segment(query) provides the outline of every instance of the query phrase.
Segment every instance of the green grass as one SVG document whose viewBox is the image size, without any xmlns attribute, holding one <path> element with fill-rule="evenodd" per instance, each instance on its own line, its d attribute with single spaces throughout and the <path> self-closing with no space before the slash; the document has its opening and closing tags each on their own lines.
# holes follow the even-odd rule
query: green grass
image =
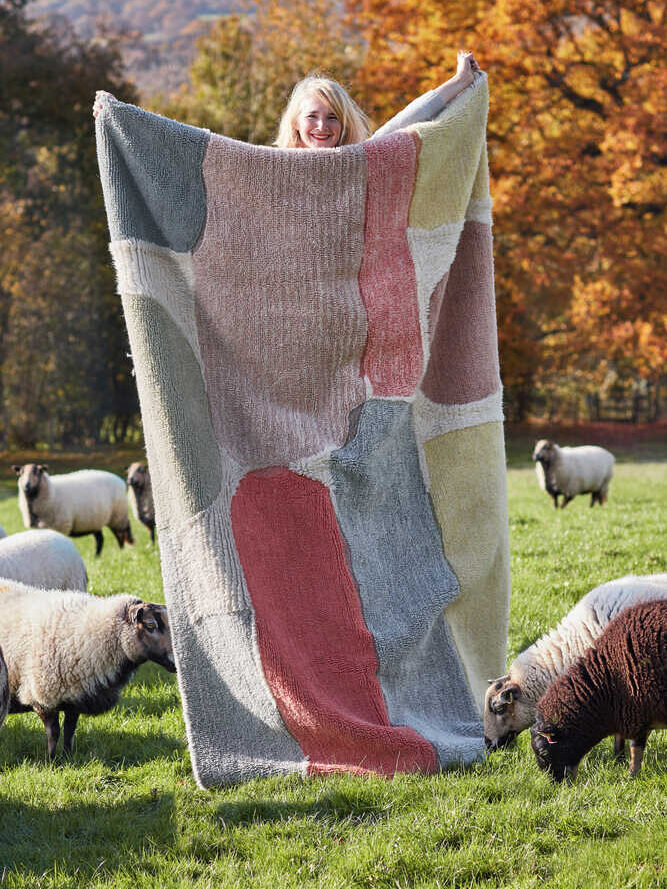
<svg viewBox="0 0 667 889">
<path fill-rule="evenodd" d="M 630 781 L 625 766 L 612 762 L 610 739 L 600 744 L 583 762 L 576 785 L 555 787 L 537 768 L 524 733 L 515 747 L 477 766 L 432 777 L 400 776 L 392 780 L 349 778 L 260 780 L 216 792 L 199 791 L 193 782 L 175 678 L 156 666 L 141 667 L 116 708 L 103 716 L 80 719 L 72 762 L 52 766 L 45 763 L 45 739 L 40 720 L 32 714 L 10 716 L 0 731 L 0 887 L 113 887 L 117 889 L 203 887 L 295 887 L 403 889 L 407 887 L 558 887 L 564 889 L 666 886 L 667 740 L 665 732 L 651 735 L 640 778 Z M 549 497 L 539 490 L 529 460 L 528 442 L 510 445 L 509 495 L 513 589 L 509 646 L 509 659 L 559 619 L 592 585 L 623 574 L 666 571 L 667 449 L 655 446 L 634 460 L 631 447 L 621 453 L 607 507 L 588 509 L 588 498 L 578 497 L 563 511 L 554 510 Z M 163 601 L 158 555 L 143 528 L 136 528 L 137 546 L 122 553 L 107 531 L 103 556 L 95 561 L 93 538 L 76 540 L 89 568 L 91 591 L 102 594 L 124 591 Z M 0 523 L 10 532 L 22 529 L 9 469 L 0 478 Z M 84 462 L 121 472 L 134 455 L 98 455 Z M 49 461 L 59 471 L 75 468 L 77 457 Z"/>
</svg>

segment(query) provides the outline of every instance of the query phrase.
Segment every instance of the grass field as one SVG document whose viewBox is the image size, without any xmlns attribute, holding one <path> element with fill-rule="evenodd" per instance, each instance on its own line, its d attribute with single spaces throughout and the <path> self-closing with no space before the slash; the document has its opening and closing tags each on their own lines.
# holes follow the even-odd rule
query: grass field
<svg viewBox="0 0 667 889">
<path fill-rule="evenodd" d="M 584 759 L 576 785 L 555 787 L 537 768 L 524 733 L 514 748 L 474 767 L 432 777 L 292 779 L 263 780 L 215 792 L 198 791 L 192 778 L 175 677 L 152 664 L 141 667 L 114 711 L 80 720 L 73 759 L 66 764 L 46 765 L 44 729 L 35 714 L 9 716 L 0 733 L 0 887 L 117 887 L 121 889 L 203 887 L 296 887 L 398 889 L 409 887 L 555 887 L 573 889 L 667 886 L 667 732 L 652 734 L 640 777 L 631 782 L 624 766 L 612 762 L 610 738 Z M 667 571 L 665 532 L 667 524 L 667 447 L 651 442 L 646 448 L 621 448 L 608 506 L 591 509 L 583 496 L 558 513 L 536 483 L 527 436 L 510 442 L 509 497 L 513 588 L 509 659 L 553 624 L 592 586 L 622 574 Z M 150 548 L 146 531 L 135 524 L 138 546 L 122 553 L 108 531 L 101 559 L 93 560 L 93 538 L 76 540 L 89 569 L 91 593 L 132 592 L 151 600 L 163 601 L 157 548 Z M 9 463 L 23 461 L 24 455 L 5 455 L 0 472 L 0 522 L 8 532 L 22 530 Z M 119 471 L 139 454 L 49 458 L 55 472 L 84 464 Z"/>
</svg>

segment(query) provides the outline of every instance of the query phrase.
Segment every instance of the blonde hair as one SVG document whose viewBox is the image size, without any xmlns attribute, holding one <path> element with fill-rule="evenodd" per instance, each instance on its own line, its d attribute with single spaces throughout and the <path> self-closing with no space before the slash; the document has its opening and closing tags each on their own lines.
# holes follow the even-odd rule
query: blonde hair
<svg viewBox="0 0 667 889">
<path fill-rule="evenodd" d="M 338 146 L 360 142 L 369 137 L 371 133 L 369 121 L 366 115 L 340 84 L 333 80 L 317 75 L 311 75 L 298 82 L 294 87 L 280 122 L 277 138 L 273 144 L 281 148 L 296 148 L 303 147 L 296 125 L 302 102 L 306 97 L 317 94 L 327 103 L 338 118 L 342 125 Z"/>
</svg>

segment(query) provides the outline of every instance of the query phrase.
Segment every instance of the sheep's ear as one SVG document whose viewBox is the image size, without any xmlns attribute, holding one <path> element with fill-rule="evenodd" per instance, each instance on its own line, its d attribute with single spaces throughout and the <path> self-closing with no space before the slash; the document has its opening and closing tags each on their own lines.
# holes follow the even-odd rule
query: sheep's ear
<svg viewBox="0 0 667 889">
<path fill-rule="evenodd" d="M 22 466 L 14 464 L 12 467 L 18 477 L 20 475 L 22 468 Z"/>
<path fill-rule="evenodd" d="M 128 616 L 131 623 L 135 624 L 143 622 L 144 608 L 143 603 L 138 603 L 131 605 L 128 609 Z"/>
</svg>

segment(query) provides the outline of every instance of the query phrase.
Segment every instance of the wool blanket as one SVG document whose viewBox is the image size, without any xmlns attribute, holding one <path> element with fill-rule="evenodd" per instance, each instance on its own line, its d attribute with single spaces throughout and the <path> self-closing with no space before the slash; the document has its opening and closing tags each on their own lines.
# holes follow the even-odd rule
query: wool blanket
<svg viewBox="0 0 667 889">
<path fill-rule="evenodd" d="M 193 768 L 199 786 L 209 787 L 260 776 L 293 773 L 432 771 L 483 757 L 482 703 L 487 679 L 504 671 L 509 591 L 505 469 L 493 280 L 491 223 L 485 131 L 488 105 L 487 78 L 479 77 L 436 118 L 357 144 L 329 150 L 288 150 L 244 144 L 107 98 L 97 119 L 98 154 L 113 254 L 136 374 L 155 503 L 163 574 Z"/>
</svg>

